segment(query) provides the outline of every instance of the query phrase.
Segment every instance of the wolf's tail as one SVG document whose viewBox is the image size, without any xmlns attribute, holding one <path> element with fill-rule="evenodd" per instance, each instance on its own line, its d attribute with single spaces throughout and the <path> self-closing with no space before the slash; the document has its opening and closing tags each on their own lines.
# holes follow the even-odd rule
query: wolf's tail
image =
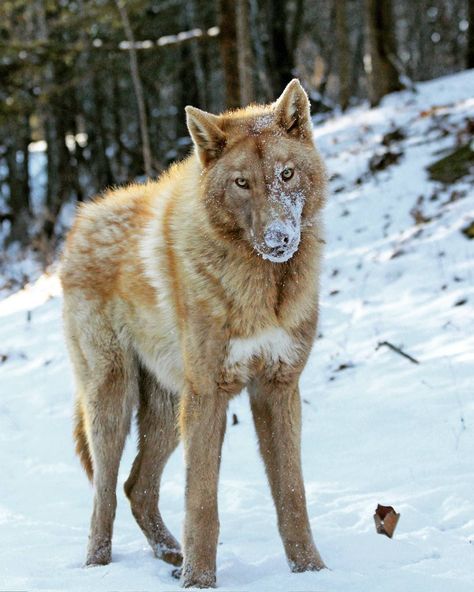
<svg viewBox="0 0 474 592">
<path fill-rule="evenodd" d="M 93 481 L 93 466 L 90 448 L 85 427 L 85 423 L 84 410 L 80 400 L 76 402 L 75 416 L 74 437 L 76 444 L 75 450 L 88 477 L 91 482 Z"/>
</svg>

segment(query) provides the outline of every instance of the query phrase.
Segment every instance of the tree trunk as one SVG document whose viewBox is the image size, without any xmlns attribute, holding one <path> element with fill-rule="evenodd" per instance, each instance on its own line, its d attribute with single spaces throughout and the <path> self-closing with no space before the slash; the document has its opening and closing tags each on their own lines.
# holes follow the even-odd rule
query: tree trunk
<svg viewBox="0 0 474 592">
<path fill-rule="evenodd" d="M 124 161 L 124 148 L 121 136 L 122 131 L 121 108 L 121 92 L 117 72 L 115 69 L 112 78 L 113 97 L 111 106 L 112 112 L 112 129 L 113 139 L 116 149 L 114 157 L 115 163 L 114 177 L 118 183 L 124 183 L 127 179 L 127 170 Z"/>
<path fill-rule="evenodd" d="M 301 32 L 303 28 L 304 20 L 304 16 L 305 0 L 295 0 L 295 12 L 293 20 L 290 38 L 289 48 L 293 55 L 294 55 L 297 49 Z"/>
<path fill-rule="evenodd" d="M 124 30 L 129 46 L 129 51 L 130 67 L 139 116 L 140 134 L 141 135 L 144 170 L 145 174 L 150 178 L 153 174 L 152 160 L 148 128 L 148 124 L 143 89 L 140 77 L 134 37 L 125 4 L 124 0 L 115 0 L 120 13 Z"/>
<path fill-rule="evenodd" d="M 236 6 L 235 0 L 220 0 L 218 5 L 220 34 L 219 36 L 220 48 L 223 70 L 225 90 L 225 102 L 227 108 L 235 108 L 240 106 L 240 92 L 239 69 L 237 45 Z"/>
<path fill-rule="evenodd" d="M 290 82 L 294 75 L 294 56 L 289 45 L 287 33 L 288 11 L 287 12 L 286 0 L 270 0 L 267 6 L 268 10 L 268 23 L 270 34 L 270 47 L 269 49 L 273 91 L 274 97 L 278 97 L 286 85 Z"/>
<path fill-rule="evenodd" d="M 66 143 L 66 137 L 67 131 L 64 116 L 60 105 L 56 105 L 54 99 L 49 106 L 45 121 L 45 134 L 47 141 L 47 172 L 48 176 L 43 226 L 42 230 L 45 238 L 53 246 L 53 240 L 56 221 L 62 205 L 70 197 L 72 184 L 70 174 L 70 155 Z M 53 79 L 59 84 L 58 79 Z"/>
<path fill-rule="evenodd" d="M 189 44 L 182 44 L 179 49 L 178 66 L 176 70 L 176 77 L 173 85 L 175 88 L 175 96 L 173 103 L 176 107 L 177 117 L 175 118 L 176 128 L 175 134 L 178 141 L 175 145 L 171 154 L 172 160 L 182 158 L 189 150 L 189 145 L 183 144 L 178 140 L 189 136 L 189 132 L 186 123 L 185 112 L 184 110 L 186 105 L 197 105 L 199 101 L 199 96 L 197 91 L 197 87 L 194 68 L 190 67 L 192 63 L 191 53 L 192 49 Z"/>
<path fill-rule="evenodd" d="M 399 78 L 399 74 L 395 65 L 395 46 L 393 28 L 392 4 L 391 0 L 365 0 L 366 49 L 364 59 L 365 72 L 367 73 L 369 98 L 372 106 L 377 105 L 385 94 L 400 90 L 404 87 Z"/>
<path fill-rule="evenodd" d="M 257 94 L 255 98 L 263 102 L 267 102 L 274 99 L 274 95 L 272 85 L 270 78 L 268 65 L 266 59 L 267 55 L 265 43 L 263 39 L 268 31 L 268 23 L 266 19 L 262 18 L 262 13 L 259 0 L 250 0 L 250 20 L 252 24 L 250 30 L 250 34 L 254 50 L 256 71 L 259 84 L 255 90 Z"/>
<path fill-rule="evenodd" d="M 8 138 L 5 138 L 5 145 L 6 149 L 5 158 L 8 169 L 8 177 L 9 197 L 7 202 L 10 212 L 10 217 L 12 225 L 11 230 L 8 237 L 8 241 L 19 241 L 22 245 L 26 245 L 29 239 L 28 228 L 31 214 L 30 201 L 29 166 L 29 156 L 28 147 L 30 139 L 30 129 L 28 117 L 26 116 L 21 118 L 21 125 L 17 125 L 11 129 L 11 133 Z"/>
<path fill-rule="evenodd" d="M 112 171 L 110 161 L 107 152 L 107 148 L 109 144 L 107 134 L 105 117 L 109 110 L 108 108 L 103 109 L 107 104 L 108 98 L 99 75 L 93 75 L 90 88 L 91 110 L 88 119 L 88 127 L 87 132 L 90 149 L 90 153 L 89 158 L 91 170 L 95 171 L 94 188 L 94 192 L 101 191 L 107 187 L 113 185 L 115 181 Z M 139 152 L 135 154 L 135 162 L 130 164 L 132 169 L 135 163 L 135 171 L 139 165 Z"/>
<path fill-rule="evenodd" d="M 346 0 L 339 0 L 335 3 L 336 19 L 336 36 L 338 67 L 339 89 L 339 104 L 344 111 L 349 105 L 351 93 L 351 57 L 349 43 L 349 36 L 347 24 L 347 11 Z"/>
<path fill-rule="evenodd" d="M 469 25 L 468 32 L 467 55 L 467 68 L 474 68 L 474 0 L 468 0 L 468 17 Z"/>
<path fill-rule="evenodd" d="M 207 109 L 207 86 L 206 69 L 204 65 L 202 42 L 195 40 L 190 41 L 191 51 L 190 53 L 193 65 L 196 82 L 196 88 L 199 101 L 197 106 L 202 109 Z M 198 27 L 204 30 L 204 26 L 199 21 L 199 8 L 196 4 L 196 0 L 188 0 L 185 13 L 186 17 L 185 22 L 187 28 L 191 29 Z"/>
<path fill-rule="evenodd" d="M 253 80 L 254 63 L 251 43 L 250 30 L 249 5 L 249 0 L 237 0 L 237 31 L 238 53 L 239 78 L 240 82 L 240 101 L 241 105 L 247 105 L 255 100 L 255 94 Z"/>
</svg>

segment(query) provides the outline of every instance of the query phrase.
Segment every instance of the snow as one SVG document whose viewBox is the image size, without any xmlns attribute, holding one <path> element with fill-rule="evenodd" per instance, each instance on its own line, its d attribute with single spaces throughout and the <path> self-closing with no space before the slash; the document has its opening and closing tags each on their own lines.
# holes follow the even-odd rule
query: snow
<svg viewBox="0 0 474 592">
<path fill-rule="evenodd" d="M 238 416 L 238 425 L 229 425 L 224 445 L 219 497 L 221 530 L 218 552 L 218 585 L 223 592 L 316 592 L 472 591 L 474 579 L 474 394 L 473 390 L 474 346 L 474 241 L 468 241 L 459 230 L 474 217 L 472 177 L 447 188 L 429 180 L 425 167 L 455 143 L 455 133 L 474 112 L 474 70 L 419 85 L 417 95 L 405 91 L 388 97 L 378 109 L 356 108 L 319 126 L 314 134 L 333 178 L 326 214 L 327 248 L 322 284 L 320 335 L 302 378 L 303 416 L 303 461 L 310 519 L 317 545 L 329 569 L 319 573 L 290 574 L 284 556 L 271 499 L 257 447 L 246 395 L 233 400 L 228 413 Z M 122 489 L 135 453 L 135 434 L 129 439 L 120 470 L 112 564 L 102 567 L 83 569 L 93 492 L 75 457 L 71 435 L 72 377 L 61 329 L 61 295 L 56 275 L 51 275 L 0 302 L 0 460 L 3 474 L 0 483 L 0 590 L 176 591 L 180 585 L 170 577 L 171 567 L 154 558 L 130 511 Z M 183 519 L 184 472 L 181 447 L 171 458 L 162 480 L 161 509 L 168 527 L 179 536 Z M 373 175 L 367 174 L 369 162 L 385 133 L 400 125 L 408 136 L 395 145 L 404 153 L 397 163 Z M 393 540 L 376 534 L 372 517 L 378 503 L 394 506 L 401 515 Z M 385 346 L 376 347 L 386 340 L 420 361 L 416 365 Z M 416 226 L 412 211 L 417 206 L 432 221 Z"/>
</svg>

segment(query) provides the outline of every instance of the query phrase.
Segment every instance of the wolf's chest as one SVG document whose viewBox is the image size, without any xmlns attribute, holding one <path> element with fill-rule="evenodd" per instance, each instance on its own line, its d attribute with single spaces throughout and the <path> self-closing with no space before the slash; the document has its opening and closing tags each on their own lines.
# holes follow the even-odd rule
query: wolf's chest
<svg viewBox="0 0 474 592">
<path fill-rule="evenodd" d="M 235 384 L 236 391 L 250 380 L 256 367 L 270 366 L 281 363 L 286 363 L 290 364 L 298 358 L 298 349 L 292 337 L 283 329 L 279 327 L 273 327 L 250 337 L 242 338 L 231 338 L 223 348 L 226 353 L 221 363 L 222 367 L 217 370 L 216 381 L 228 385 Z M 160 383 L 169 390 L 178 394 L 180 393 L 185 383 L 183 358 L 176 332 L 169 331 L 166 338 L 159 341 L 151 351 L 146 354 L 142 351 L 142 360 L 155 375 Z"/>
<path fill-rule="evenodd" d="M 255 368 L 270 367 L 282 363 L 290 364 L 298 358 L 298 349 L 292 337 L 282 327 L 272 327 L 250 337 L 242 338 L 233 338 L 229 341 L 223 369 L 225 376 L 229 379 L 233 379 L 245 383 L 250 379 Z"/>
<path fill-rule="evenodd" d="M 225 362 L 225 367 L 232 367 L 238 365 L 244 365 L 253 359 L 260 358 L 269 362 L 281 360 L 289 363 L 295 354 L 293 340 L 285 330 L 279 327 L 274 327 L 265 330 L 253 336 L 244 338 L 231 338 L 228 344 L 228 351 Z"/>
</svg>

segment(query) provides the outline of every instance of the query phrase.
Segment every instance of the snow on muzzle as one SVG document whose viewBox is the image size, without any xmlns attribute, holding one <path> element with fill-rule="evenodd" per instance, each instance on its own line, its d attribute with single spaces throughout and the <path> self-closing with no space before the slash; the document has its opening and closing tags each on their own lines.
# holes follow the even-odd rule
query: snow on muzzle
<svg viewBox="0 0 474 592">
<path fill-rule="evenodd" d="M 290 221 L 275 220 L 268 225 L 264 232 L 264 249 L 258 249 L 263 258 L 267 259 L 273 262 L 285 262 L 291 258 L 298 248 L 300 240 L 300 227 L 299 220 L 296 224 Z"/>
</svg>

